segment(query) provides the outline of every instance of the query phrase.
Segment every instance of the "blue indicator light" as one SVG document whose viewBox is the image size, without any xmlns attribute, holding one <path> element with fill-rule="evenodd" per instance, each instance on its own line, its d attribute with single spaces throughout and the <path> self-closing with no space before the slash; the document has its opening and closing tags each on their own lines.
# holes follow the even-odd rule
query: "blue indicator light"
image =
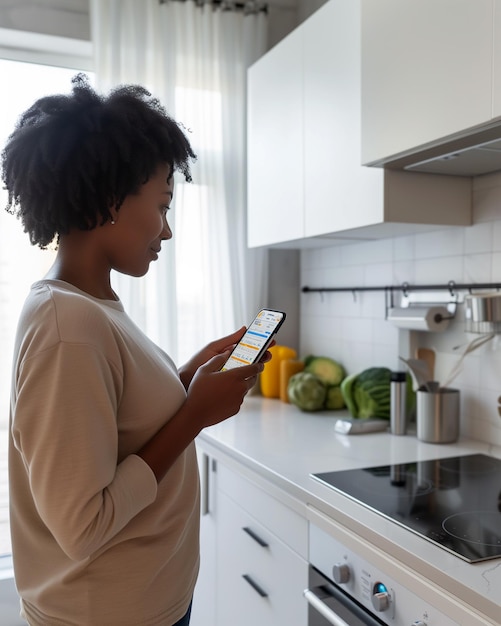
<svg viewBox="0 0 501 626">
<path fill-rule="evenodd" d="M 377 582 L 374 588 L 374 593 L 387 593 L 388 591 L 387 587 L 382 583 L 379 582 L 378 584 Z"/>
</svg>

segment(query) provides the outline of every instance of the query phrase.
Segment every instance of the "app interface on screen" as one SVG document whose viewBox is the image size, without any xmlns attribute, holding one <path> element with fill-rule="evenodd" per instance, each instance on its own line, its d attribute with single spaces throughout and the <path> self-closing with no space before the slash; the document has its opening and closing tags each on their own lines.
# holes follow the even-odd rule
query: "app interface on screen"
<svg viewBox="0 0 501 626">
<path fill-rule="evenodd" d="M 223 369 L 225 370 L 252 363 L 261 349 L 265 344 L 273 333 L 282 318 L 283 314 L 278 312 L 264 310 L 260 312 L 230 356 Z"/>
</svg>

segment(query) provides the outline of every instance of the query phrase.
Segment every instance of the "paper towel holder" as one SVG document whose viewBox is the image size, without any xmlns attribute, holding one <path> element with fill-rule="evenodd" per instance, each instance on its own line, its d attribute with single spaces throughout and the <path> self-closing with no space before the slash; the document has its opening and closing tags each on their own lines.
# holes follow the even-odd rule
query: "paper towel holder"
<svg viewBox="0 0 501 626">
<path fill-rule="evenodd" d="M 454 287 L 454 283 L 450 282 L 446 290 L 429 292 L 425 291 L 420 292 L 408 290 L 406 284 L 402 284 L 402 295 L 400 301 L 400 306 L 393 306 L 393 297 L 387 302 L 386 313 L 386 320 L 403 329 L 433 332 L 441 332 L 447 329 L 450 320 L 455 318 L 460 293 Z"/>
</svg>

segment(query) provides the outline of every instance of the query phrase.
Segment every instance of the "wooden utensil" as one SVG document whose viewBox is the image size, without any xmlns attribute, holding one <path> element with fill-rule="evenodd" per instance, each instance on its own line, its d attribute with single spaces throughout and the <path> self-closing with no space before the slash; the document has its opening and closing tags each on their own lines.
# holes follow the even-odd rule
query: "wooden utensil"
<svg viewBox="0 0 501 626">
<path fill-rule="evenodd" d="M 434 349 L 424 348 L 416 348 L 416 358 L 420 360 L 425 361 L 428 367 L 429 372 L 429 376 L 428 381 L 433 381 L 435 372 L 435 359 L 436 357 Z"/>
</svg>

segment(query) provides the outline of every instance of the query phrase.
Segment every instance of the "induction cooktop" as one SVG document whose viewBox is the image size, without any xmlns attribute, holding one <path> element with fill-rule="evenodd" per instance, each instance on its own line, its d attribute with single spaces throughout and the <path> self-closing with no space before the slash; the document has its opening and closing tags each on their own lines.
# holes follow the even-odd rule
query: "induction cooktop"
<svg viewBox="0 0 501 626">
<path fill-rule="evenodd" d="M 481 453 L 448 458 L 313 474 L 311 476 L 328 486 L 471 563 L 501 557 L 501 460 Z"/>
</svg>

